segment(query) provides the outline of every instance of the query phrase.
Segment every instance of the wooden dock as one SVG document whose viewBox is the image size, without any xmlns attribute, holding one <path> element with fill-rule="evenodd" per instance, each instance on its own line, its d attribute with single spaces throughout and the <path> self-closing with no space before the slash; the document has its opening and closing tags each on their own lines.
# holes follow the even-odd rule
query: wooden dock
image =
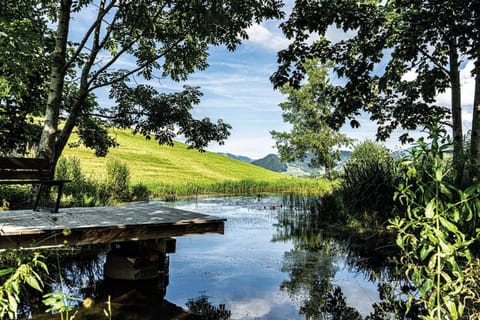
<svg viewBox="0 0 480 320">
<path fill-rule="evenodd" d="M 29 210 L 0 211 L 0 249 L 19 248 L 31 248 L 64 245 L 81 245 L 155 239 L 179 236 L 210 233 L 223 234 L 225 219 L 212 216 L 163 206 L 155 202 L 142 202 L 121 206 L 70 208 L 62 208 L 59 213 L 37 212 Z"/>
</svg>

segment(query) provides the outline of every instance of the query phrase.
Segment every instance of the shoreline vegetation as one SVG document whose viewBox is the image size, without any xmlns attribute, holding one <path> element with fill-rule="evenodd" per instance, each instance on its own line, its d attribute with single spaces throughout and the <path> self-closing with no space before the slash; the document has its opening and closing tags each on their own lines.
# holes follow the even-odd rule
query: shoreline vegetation
<svg viewBox="0 0 480 320">
<path fill-rule="evenodd" d="M 339 183 L 320 178 L 298 178 L 275 172 L 244 162 L 211 152 L 198 152 L 179 142 L 175 142 L 173 147 L 160 145 L 156 141 L 148 140 L 139 135 L 135 135 L 129 130 L 116 130 L 112 131 L 120 145 L 110 150 L 106 157 L 96 157 L 92 150 L 76 145 L 76 137 L 72 137 L 69 148 L 65 150 L 64 156 L 60 159 L 56 169 L 56 178 L 71 180 L 64 188 L 61 204 L 62 207 L 112 205 L 132 201 L 139 201 L 152 199 L 173 200 L 183 197 L 206 195 L 239 195 L 269 193 L 285 193 L 322 194 L 332 191 Z M 32 190 L 28 185 L 0 188 L 0 210 L 9 210 L 30 208 L 31 204 L 30 194 Z"/>
</svg>

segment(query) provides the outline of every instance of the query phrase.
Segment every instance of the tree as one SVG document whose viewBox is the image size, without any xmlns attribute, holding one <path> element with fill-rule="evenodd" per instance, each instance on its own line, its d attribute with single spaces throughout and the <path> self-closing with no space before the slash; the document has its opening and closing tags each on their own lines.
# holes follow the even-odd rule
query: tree
<svg viewBox="0 0 480 320">
<path fill-rule="evenodd" d="M 303 62 L 315 56 L 323 63 L 333 61 L 332 71 L 338 76 L 342 83 L 329 93 L 335 103 L 330 123 L 333 128 L 338 128 L 349 120 L 352 126 L 359 126 L 357 118 L 362 110 L 370 114 L 370 119 L 378 124 L 377 138 L 384 141 L 395 128 L 410 130 L 430 123 L 439 117 L 451 117 L 454 146 L 454 159 L 458 180 L 462 180 L 464 167 L 463 149 L 464 145 L 462 128 L 460 68 L 465 61 L 473 62 L 476 85 L 471 151 L 477 174 L 480 168 L 480 88 L 478 75 L 480 70 L 479 54 L 480 50 L 478 9 L 474 0 L 447 1 L 433 0 L 392 0 L 388 1 L 364 0 L 310 1 L 298 0 L 287 22 L 282 25 L 283 32 L 293 41 L 289 48 L 278 53 L 279 68 L 271 79 L 277 88 L 287 83 L 297 87 L 305 74 Z M 349 33 L 349 37 L 337 42 L 329 41 L 325 35 L 332 26 Z M 436 104 L 437 94 L 451 89 L 451 104 L 449 109 Z M 313 32 L 319 34 L 321 38 L 311 43 L 309 39 Z M 412 141 L 405 133 L 401 138 L 402 142 Z M 413 80 L 406 77 L 409 73 L 414 75 Z"/>
<path fill-rule="evenodd" d="M 54 27 L 54 46 L 49 60 L 48 93 L 45 104 L 45 121 L 38 146 L 38 156 L 46 158 L 55 164 L 66 145 L 74 128 L 78 127 L 79 137 L 86 146 L 95 148 L 97 155 L 104 155 L 109 147 L 116 144 L 107 134 L 105 125 L 134 128 L 134 132 L 143 134 L 148 138 L 153 137 L 161 143 L 171 144 L 176 134 L 183 134 L 192 147 L 202 150 L 212 140 L 221 143 L 228 137 L 230 126 L 220 121 L 213 123 L 207 118 L 199 120 L 193 118 L 190 112 L 192 106 L 198 103 L 201 94 L 198 88 L 186 86 L 182 92 L 172 93 L 160 93 L 153 87 L 146 84 L 134 85 L 141 80 L 150 80 L 160 77 L 168 77 L 176 81 L 184 81 L 193 71 L 207 68 L 208 50 L 210 46 L 225 45 L 232 51 L 247 35 L 245 29 L 255 21 L 260 22 L 263 18 L 281 18 L 281 2 L 277 0 L 209 1 L 176 1 L 88 0 L 77 1 L 69 0 L 32 0 L 30 10 L 38 8 L 46 10 L 50 19 L 50 25 Z M 116 103 L 115 107 L 99 106 L 94 97 L 96 90 L 110 88 L 110 96 Z M 91 19 L 80 34 L 71 32 L 70 22 L 82 12 Z M 43 35 L 49 35 L 48 29 Z M 64 122 L 59 126 L 61 118 Z"/>
<path fill-rule="evenodd" d="M 327 93 L 330 87 L 326 68 L 318 66 L 317 60 L 312 60 L 305 63 L 304 67 L 308 78 L 306 82 L 297 89 L 287 84 L 280 89 L 282 93 L 288 95 L 287 101 L 279 104 L 283 111 L 282 117 L 284 121 L 292 124 L 292 128 L 290 132 L 283 132 L 271 131 L 272 136 L 276 141 L 276 145 L 281 157 L 282 161 L 289 161 L 297 159 L 305 159 L 308 155 L 312 156 L 309 165 L 313 167 L 319 167 L 324 166 L 325 170 L 325 176 L 330 178 L 330 173 L 335 164 L 335 160 L 339 160 L 339 153 L 332 150 L 336 146 L 348 145 L 353 141 L 345 135 L 336 132 L 327 125 L 326 120 L 331 114 L 330 105 Z"/>
<path fill-rule="evenodd" d="M 47 92 L 45 84 L 48 67 L 48 53 L 51 49 L 51 38 L 48 34 L 43 10 L 36 6 L 36 0 L 15 1 L 11 0 L 1 0 L 0 4 L 1 8 L 0 15 L 0 138 L 0 153 L 10 153 L 15 152 L 24 153 L 34 140 L 39 138 L 39 127 L 33 123 L 33 116 L 41 115 L 41 107 L 46 98 Z"/>
</svg>

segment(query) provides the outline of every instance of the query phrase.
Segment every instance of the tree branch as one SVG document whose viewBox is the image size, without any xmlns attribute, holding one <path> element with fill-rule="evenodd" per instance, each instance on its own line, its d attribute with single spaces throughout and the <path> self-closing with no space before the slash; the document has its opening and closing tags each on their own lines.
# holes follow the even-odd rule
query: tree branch
<svg viewBox="0 0 480 320">
<path fill-rule="evenodd" d="M 72 56 L 67 62 L 65 66 L 66 69 L 72 65 L 75 60 L 80 54 L 81 52 L 85 47 L 86 42 L 87 42 L 91 35 L 98 27 L 101 23 L 106 14 L 115 6 L 116 1 L 114 0 L 102 11 L 99 11 L 99 13 L 96 20 L 95 21 L 90 27 L 83 38 L 82 39 L 77 48 L 77 49 Z"/>
<path fill-rule="evenodd" d="M 450 71 L 443 66 L 439 61 L 429 54 L 426 50 L 419 46 L 417 46 L 418 50 L 426 57 L 435 65 L 442 70 L 448 75 L 450 81 L 452 80 L 450 76 Z"/>
<path fill-rule="evenodd" d="M 111 66 L 128 50 L 133 47 L 133 46 L 138 40 L 146 30 L 146 28 L 144 28 L 137 37 L 134 38 L 115 55 L 111 60 L 93 74 L 88 82 L 89 86 L 98 78 L 100 74 L 106 70 Z M 164 54 L 158 55 L 153 59 L 152 59 L 141 65 L 141 67 L 137 68 L 123 76 L 118 78 L 117 80 L 110 81 L 104 84 L 91 87 L 89 91 L 92 91 L 98 88 L 106 86 L 114 83 L 126 78 L 132 74 L 137 72 L 162 57 L 166 53 L 162 53 Z M 161 14 L 165 7 L 164 5 L 152 16 L 152 20 L 154 20 Z M 106 43 L 107 39 L 106 36 L 102 42 L 102 47 Z M 176 42 L 175 45 L 184 40 L 183 36 L 180 41 Z"/>
</svg>

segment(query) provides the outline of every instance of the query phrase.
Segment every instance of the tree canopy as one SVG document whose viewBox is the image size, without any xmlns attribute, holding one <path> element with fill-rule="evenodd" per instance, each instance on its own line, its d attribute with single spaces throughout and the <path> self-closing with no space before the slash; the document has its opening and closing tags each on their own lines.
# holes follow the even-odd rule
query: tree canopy
<svg viewBox="0 0 480 320">
<path fill-rule="evenodd" d="M 46 80 L 48 69 L 48 53 L 53 49 L 51 39 L 48 33 L 46 21 L 42 10 L 34 5 L 37 1 L 30 0 L 22 1 L 2 0 L 0 4 L 2 8 L 0 12 L 0 150 L 7 152 L 13 150 L 24 150 L 34 140 L 39 138 L 39 127 L 34 124 L 32 117 L 41 115 L 47 93 Z"/>
<path fill-rule="evenodd" d="M 280 0 L 192 1 L 74 0 L 29 0 L 20 11 L 31 21 L 39 20 L 41 28 L 33 36 L 30 50 L 20 48 L 24 59 L 37 67 L 43 66 L 39 85 L 45 86 L 47 95 L 35 95 L 41 98 L 35 105 L 36 110 L 42 110 L 45 120 L 38 146 L 38 156 L 50 159 L 55 163 L 66 145 L 74 128 L 78 128 L 78 135 L 82 143 L 94 149 L 98 155 L 104 155 L 110 146 L 115 145 L 115 141 L 107 135 L 107 126 L 131 127 L 138 133 L 157 139 L 161 143 L 172 143 L 172 139 L 181 133 L 192 147 L 202 150 L 211 141 L 222 143 L 228 137 L 230 126 L 220 120 L 214 124 L 209 118 L 194 119 L 191 114 L 191 108 L 198 103 L 201 95 L 199 88 L 185 86 L 183 91 L 171 93 L 160 92 L 147 81 L 168 77 L 175 81 L 185 81 L 192 72 L 207 68 L 208 49 L 212 46 L 224 45 L 231 51 L 247 37 L 246 28 L 265 19 L 282 17 Z M 108 89 L 113 106 L 99 105 L 94 94 L 102 89 Z M 0 67 L 14 70 L 8 58 L 2 55 L 0 59 Z M 40 54 L 42 62 L 39 66 L 33 51 L 39 51 L 48 41 L 49 47 Z M 75 19 L 86 19 L 81 28 L 73 31 L 71 23 Z M 15 1 L 3 0 L 2 6 L 10 8 L 21 7 Z M 2 112 L 8 113 L 11 107 L 2 99 Z M 6 38 L 12 39 L 16 34 L 10 29 L 5 30 Z M 18 19 L 12 16 L 8 22 L 15 25 Z M 22 100 L 16 99 L 16 104 L 24 109 Z M 9 41 L 1 41 L 2 52 Z M 8 98 L 17 90 L 11 89 Z"/>
<path fill-rule="evenodd" d="M 272 136 L 276 141 L 277 148 L 283 161 L 289 161 L 297 159 L 304 159 L 308 156 L 312 156 L 309 165 L 316 168 L 325 167 L 325 176 L 330 177 L 330 172 L 339 156 L 338 150 L 332 150 L 337 146 L 347 146 L 353 141 L 345 135 L 337 132 L 332 129 L 326 124 L 326 120 L 331 114 L 329 97 L 326 93 L 330 87 L 326 68 L 319 66 L 317 60 L 308 60 L 304 66 L 307 77 L 307 81 L 297 89 L 287 84 L 280 89 L 282 93 L 288 95 L 287 101 L 279 104 L 283 111 L 282 116 L 285 122 L 292 124 L 292 128 L 290 132 L 283 132 L 271 131 Z"/>
<path fill-rule="evenodd" d="M 472 154 L 475 159 L 480 159 L 480 133 L 477 129 L 480 117 L 477 113 L 479 98 L 478 72 L 480 65 L 478 59 L 480 50 L 478 9 L 476 1 L 470 0 L 453 1 L 427 0 L 391 0 L 387 1 L 373 0 L 323 0 L 315 1 L 297 0 L 288 20 L 282 24 L 283 31 L 287 37 L 293 40 L 289 48 L 278 53 L 279 68 L 271 78 L 276 88 L 288 83 L 298 87 L 306 72 L 303 63 L 315 56 L 322 63 L 333 62 L 331 70 L 339 80 L 336 87 L 329 92 L 332 98 L 334 110 L 328 122 L 332 128 L 338 129 L 348 120 L 353 127 L 360 125 L 357 120 L 362 111 L 368 113 L 371 120 L 378 124 L 377 138 L 384 140 L 397 128 L 411 130 L 439 119 L 451 118 L 457 171 L 461 177 L 463 170 L 463 133 L 462 129 L 460 69 L 469 61 L 475 66 L 472 72 L 476 79 L 477 87 L 473 109 Z M 336 42 L 328 39 L 326 35 L 333 28 L 345 31 L 345 39 Z M 447 90 L 451 91 L 451 104 L 447 106 L 439 105 L 436 100 L 437 95 Z M 400 137 L 404 143 L 411 139 L 406 133 Z M 311 41 L 312 35 L 320 35 L 317 40 Z"/>
</svg>

